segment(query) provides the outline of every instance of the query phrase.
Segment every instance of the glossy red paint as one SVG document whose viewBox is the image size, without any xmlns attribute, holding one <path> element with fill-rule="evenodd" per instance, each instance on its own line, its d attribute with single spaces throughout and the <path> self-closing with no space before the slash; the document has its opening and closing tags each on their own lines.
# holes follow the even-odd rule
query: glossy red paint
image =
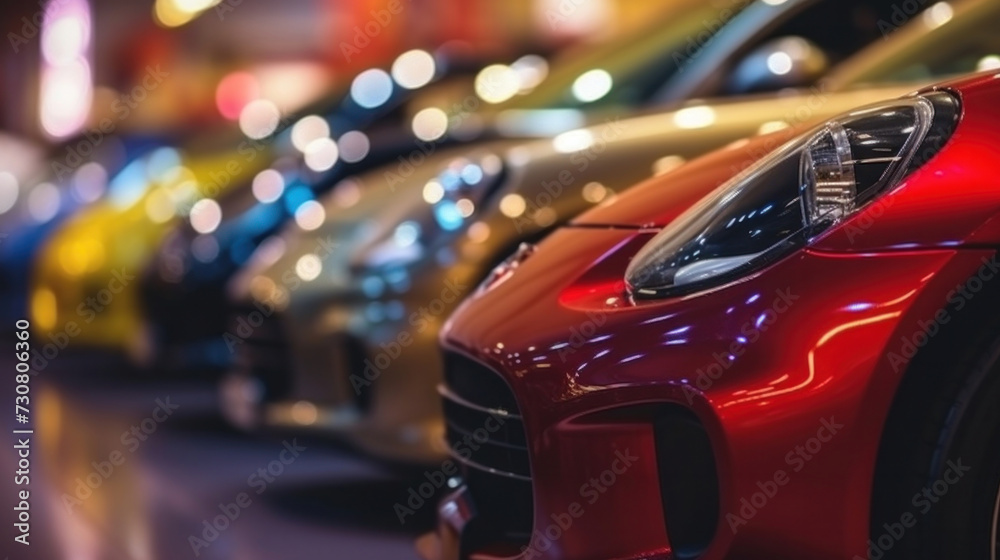
<svg viewBox="0 0 1000 560">
<path fill-rule="evenodd" d="M 963 117 L 952 140 L 927 164 L 898 187 L 861 235 L 848 236 L 848 227 L 860 227 L 863 211 L 809 246 L 746 278 L 687 296 L 638 303 L 627 298 L 622 282 L 626 264 L 657 229 L 731 176 L 734 168 L 763 155 L 758 148 L 774 138 L 765 138 L 713 154 L 677 172 L 641 185 L 544 240 L 504 281 L 468 299 L 441 334 L 445 350 L 466 355 L 504 377 L 514 393 L 526 430 L 534 492 L 534 535 L 522 559 L 674 558 L 662 508 L 649 405 L 668 403 L 693 411 L 708 432 L 719 469 L 720 512 L 714 540 L 701 558 L 836 559 L 866 557 L 873 475 L 881 430 L 911 352 L 907 345 L 950 300 L 956 286 L 978 272 L 1000 243 L 1000 185 L 992 164 L 1000 137 L 1000 79 L 980 76 L 945 86 L 962 97 Z M 442 504 L 440 558 L 457 558 L 457 537 L 475 509 L 462 492 Z M 582 491 L 623 455 L 636 458 L 596 499 Z M 564 526 L 558 524 L 576 504 L 584 512 Z M 560 526 L 558 539 L 544 536 L 553 525 Z M 478 554 L 472 558 L 498 558 L 502 555 Z"/>
</svg>

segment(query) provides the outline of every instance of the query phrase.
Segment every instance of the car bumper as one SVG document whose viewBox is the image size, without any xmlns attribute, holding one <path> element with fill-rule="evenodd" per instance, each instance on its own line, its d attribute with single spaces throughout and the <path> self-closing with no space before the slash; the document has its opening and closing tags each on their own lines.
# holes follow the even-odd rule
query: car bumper
<svg viewBox="0 0 1000 560">
<path fill-rule="evenodd" d="M 263 318 L 259 308 L 245 304 L 237 311 L 227 336 L 235 352 L 234 365 L 222 389 L 227 407 L 240 425 L 270 430 L 307 430 L 349 440 L 370 453 L 391 461 L 436 464 L 448 458 L 441 440 L 443 432 L 437 386 L 440 381 L 440 354 L 437 344 L 440 328 L 461 294 L 453 294 L 447 304 L 442 299 L 438 312 L 419 315 L 415 309 L 426 303 L 418 287 L 404 293 L 393 292 L 378 300 L 369 299 L 362 293 L 315 294 L 298 291 L 293 302 Z M 432 285 L 435 297 L 441 294 L 444 282 Z"/>
<path fill-rule="evenodd" d="M 718 476 L 718 520 L 712 540 L 700 558 L 846 558 L 865 555 L 874 466 L 882 425 L 912 349 L 906 348 L 949 301 L 953 288 L 973 276 L 993 249 L 934 249 L 865 254 L 840 254 L 802 251 L 744 280 L 701 294 L 636 305 L 621 300 L 620 268 L 607 263 L 617 258 L 624 263 L 649 236 L 633 230 L 566 228 L 553 235 L 502 284 L 464 304 L 443 336 L 446 350 L 468 356 L 499 374 L 512 388 L 525 422 L 534 492 L 534 531 L 523 558 L 578 560 L 597 557 L 630 558 L 671 557 L 675 544 L 664 500 L 665 493 L 686 480 L 665 478 L 659 466 L 665 462 L 656 434 L 658 407 L 666 406 L 692 413 L 704 428 L 714 454 Z M 620 451 L 639 459 L 591 504 L 582 489 L 610 468 Z M 558 523 L 576 502 L 584 506 L 583 514 L 563 529 Z"/>
</svg>

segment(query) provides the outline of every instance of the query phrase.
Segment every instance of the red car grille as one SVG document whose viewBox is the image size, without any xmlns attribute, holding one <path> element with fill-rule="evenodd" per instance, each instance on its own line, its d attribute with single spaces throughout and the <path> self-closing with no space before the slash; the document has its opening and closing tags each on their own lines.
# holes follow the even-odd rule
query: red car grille
<svg viewBox="0 0 1000 560">
<path fill-rule="evenodd" d="M 464 466 L 463 472 L 465 483 L 476 506 L 477 516 L 463 536 L 463 552 L 472 552 L 496 545 L 523 546 L 528 544 L 533 522 L 532 482 L 525 429 L 513 393 L 504 380 L 492 370 L 461 355 L 447 354 L 445 358 L 445 383 L 440 390 L 443 397 L 447 440 L 452 456 Z"/>
</svg>

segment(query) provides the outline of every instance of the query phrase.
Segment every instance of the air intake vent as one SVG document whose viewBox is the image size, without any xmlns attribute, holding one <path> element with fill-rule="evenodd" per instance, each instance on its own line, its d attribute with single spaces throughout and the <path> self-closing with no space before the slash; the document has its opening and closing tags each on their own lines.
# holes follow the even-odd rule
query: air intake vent
<svg viewBox="0 0 1000 560">
<path fill-rule="evenodd" d="M 659 412 L 654 422 L 654 431 L 662 497 L 668 535 L 676 558 L 683 560 L 699 558 L 708 547 L 715 534 L 719 515 L 719 484 L 716 463 L 710 439 L 702 424 L 695 415 L 686 409 L 671 407 Z"/>
</svg>

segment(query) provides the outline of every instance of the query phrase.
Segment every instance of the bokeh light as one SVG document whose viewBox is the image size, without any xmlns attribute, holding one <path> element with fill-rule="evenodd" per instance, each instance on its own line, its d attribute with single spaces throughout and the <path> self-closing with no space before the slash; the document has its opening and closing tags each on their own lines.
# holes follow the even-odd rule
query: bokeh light
<svg viewBox="0 0 1000 560">
<path fill-rule="evenodd" d="M 338 160 L 339 156 L 339 149 L 335 141 L 329 138 L 324 137 L 316 140 L 309 144 L 305 151 L 305 162 L 308 167 L 314 171 L 320 172 L 328 170 L 334 166 Z"/>
<path fill-rule="evenodd" d="M 330 136 L 330 127 L 326 120 L 317 115 L 311 115 L 302 118 L 293 125 L 291 133 L 291 140 L 295 148 L 304 153 L 307 148 L 313 141 Z"/>
<path fill-rule="evenodd" d="M 361 107 L 371 109 L 378 107 L 386 103 L 392 95 L 393 87 L 393 82 L 389 74 L 380 69 L 369 69 L 359 74 L 352 83 L 351 90 L 352 99 Z"/>
<path fill-rule="evenodd" d="M 270 203 L 276 201 L 282 196 L 285 186 L 285 181 L 281 174 L 277 171 L 273 169 L 267 169 L 257 174 L 252 183 L 252 193 L 257 200 L 262 203 Z"/>
<path fill-rule="evenodd" d="M 248 137 L 254 139 L 266 138 L 275 132 L 280 123 L 281 113 L 279 109 L 273 102 L 263 99 L 259 99 L 250 102 L 242 110 L 239 117 L 239 125 L 242 132 Z"/>
<path fill-rule="evenodd" d="M 415 89 L 425 86 L 433 80 L 436 70 L 436 62 L 431 54 L 422 50 L 411 50 L 402 54 L 394 61 L 391 71 L 393 79 L 401 86 L 408 89 Z"/>
<path fill-rule="evenodd" d="M 222 216 L 222 210 L 218 203 L 214 200 L 205 198 L 198 201 L 192 206 L 190 213 L 190 221 L 193 229 L 199 233 L 204 234 L 208 234 L 213 232 L 217 229 L 221 222 Z"/>
<path fill-rule="evenodd" d="M 235 121 L 239 119 L 241 113 L 246 105 L 260 97 L 260 85 L 255 77 L 251 73 L 241 71 L 229 74 L 220 81 L 216 89 L 215 97 L 217 108 L 224 118 Z"/>
</svg>

